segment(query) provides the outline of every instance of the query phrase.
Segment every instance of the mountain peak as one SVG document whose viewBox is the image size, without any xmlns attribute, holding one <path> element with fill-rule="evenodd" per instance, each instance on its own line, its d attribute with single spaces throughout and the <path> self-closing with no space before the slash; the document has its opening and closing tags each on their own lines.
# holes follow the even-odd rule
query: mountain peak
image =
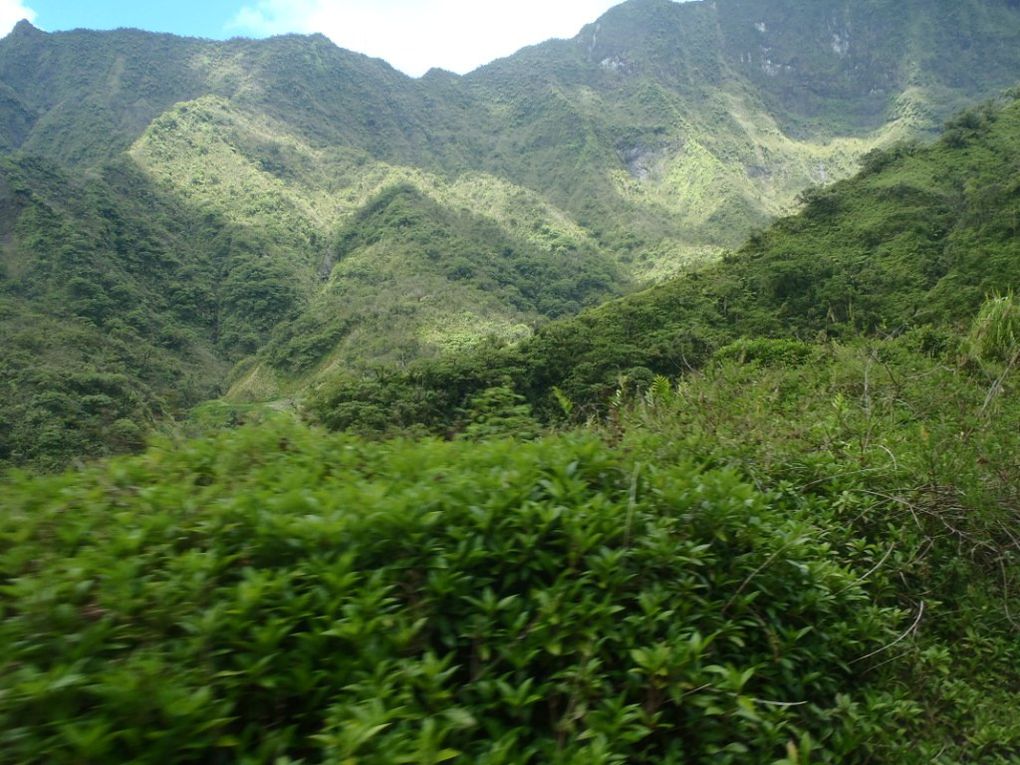
<svg viewBox="0 0 1020 765">
<path fill-rule="evenodd" d="M 678 6 L 686 4 L 677 0 L 626 0 L 608 9 L 596 22 L 609 21 L 620 18 L 627 18 L 637 14 L 648 20 L 648 14 L 669 13 L 675 12 Z"/>
<path fill-rule="evenodd" d="M 27 19 L 23 19 L 15 25 L 10 34 L 13 36 L 21 35 L 22 36 L 28 35 L 41 34 L 41 30 L 33 26 L 31 22 Z"/>
</svg>

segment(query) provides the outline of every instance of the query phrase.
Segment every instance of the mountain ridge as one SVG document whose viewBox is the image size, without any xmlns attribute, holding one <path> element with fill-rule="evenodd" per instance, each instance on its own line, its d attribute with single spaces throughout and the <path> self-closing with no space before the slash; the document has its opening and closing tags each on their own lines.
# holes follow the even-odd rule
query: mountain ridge
<svg viewBox="0 0 1020 765">
<path fill-rule="evenodd" d="M 773 223 L 719 263 L 541 327 L 534 336 L 514 346 L 483 347 L 447 360 L 423 360 L 398 373 L 376 378 L 342 374 L 319 384 L 312 408 L 329 427 L 367 431 L 423 427 L 446 433 L 472 397 L 493 386 L 507 386 L 549 422 L 563 417 L 563 400 L 583 417 L 603 415 L 617 394 L 648 384 L 653 376 L 681 377 L 718 359 L 801 352 L 815 344 L 864 337 L 905 337 L 928 352 L 949 354 L 985 300 L 1020 284 L 1020 88 L 994 106 L 975 108 L 952 121 L 942 139 L 930 146 L 903 146 L 871 155 L 859 175 L 808 195 L 804 211 Z M 379 410 L 394 413 L 391 420 L 378 417 Z"/>
<path fill-rule="evenodd" d="M 873 148 L 928 135 L 961 102 L 992 95 L 1020 72 L 1020 7 L 1002 0 L 877 5 L 871 22 L 844 0 L 802 6 L 783 0 L 686 3 L 651 0 L 618 5 L 572 39 L 543 42 L 465 75 L 407 77 L 380 60 L 340 49 L 321 35 L 218 42 L 133 31 L 44 33 L 27 26 L 0 42 L 0 148 L 16 165 L 40 154 L 61 173 L 101 179 L 111 166 L 133 181 L 98 195 L 109 208 L 79 212 L 87 231 L 137 214 L 131 195 L 152 195 L 160 248 L 179 251 L 183 271 L 202 275 L 203 322 L 193 359 L 212 358 L 199 389 L 250 398 L 292 397 L 338 366 L 359 374 L 531 334 L 544 323 L 608 297 L 699 267 L 742 243 L 747 234 L 796 207 L 804 188 L 845 178 Z M 401 188 L 414 188 L 413 215 L 392 217 L 396 227 L 343 263 L 341 251 L 375 201 Z M 0 224 L 9 274 L 32 269 L 41 232 L 14 209 Z M 156 311 L 159 326 L 139 327 L 136 341 L 171 367 L 193 363 L 160 345 L 176 333 L 174 314 Z M 98 235 L 81 247 L 104 265 L 85 277 L 96 297 L 106 290 L 103 273 L 119 273 L 117 239 Z M 51 286 L 18 305 L 59 323 L 72 320 L 61 303 L 62 274 L 53 272 Z M 126 305 L 90 318 L 97 333 L 136 306 Z M 943 51 L 988 48 L 932 61 L 941 39 L 957 40 Z M 553 275 L 540 298 L 529 271 Z M 953 37 L 961 18 L 972 10 L 964 42 Z M 420 298 L 437 292 L 454 296 L 445 307 Z M 60 196 L 44 183 L 46 204 L 61 206 Z M 188 230 L 194 241 L 181 248 L 177 230 Z M 5 277 L 4 294 L 18 293 L 16 280 Z M 57 249 L 79 246 L 73 241 L 53 241 Z M 192 272 L 192 253 L 205 265 Z M 40 178 L 28 171 L 26 190 Z"/>
<path fill-rule="evenodd" d="M 1016 73 L 1020 0 L 799 0 L 725 0 L 688 6 L 633 0 L 579 38 L 539 46 L 474 78 L 427 77 L 416 83 L 322 41 L 296 37 L 210 47 L 131 33 L 50 39 L 25 28 L 0 51 L 0 121 L 0 283 L 0 749 L 23 765 L 250 763 L 518 765 L 1017 765 L 1020 745 L 1020 297 L 1020 85 L 949 117 L 936 141 L 924 139 L 943 111 Z M 960 53 L 933 63 L 927 49 L 946 36 Z M 880 27 L 860 26 L 855 9 L 868 6 Z"/>
</svg>

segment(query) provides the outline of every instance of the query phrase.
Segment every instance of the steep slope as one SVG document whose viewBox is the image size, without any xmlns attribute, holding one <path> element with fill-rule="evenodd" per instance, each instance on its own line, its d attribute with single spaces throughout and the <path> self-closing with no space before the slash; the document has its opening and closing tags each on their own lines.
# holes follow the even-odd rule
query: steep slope
<svg viewBox="0 0 1020 765">
<path fill-rule="evenodd" d="M 414 83 L 381 61 L 339 49 L 322 36 L 284 36 L 261 42 L 239 39 L 221 43 L 131 30 L 100 32 L 84 30 L 46 34 L 23 22 L 0 44 L 0 79 L 28 127 L 4 137 L 6 144 L 68 164 L 91 165 L 116 156 L 139 138 L 153 120 L 175 104 L 211 95 L 229 99 L 243 109 L 272 118 L 283 117 L 292 131 L 323 142 L 375 150 L 383 157 L 410 161 L 421 154 L 420 97 Z"/>
<path fill-rule="evenodd" d="M 560 411 L 552 392 L 555 385 L 585 413 L 605 404 L 627 375 L 637 384 L 646 384 L 654 372 L 674 376 L 699 366 L 719 350 L 742 337 L 803 341 L 826 338 L 912 333 L 920 345 L 935 350 L 951 348 L 952 332 L 969 323 L 987 295 L 1020 288 L 1020 96 L 1014 94 L 1001 104 L 972 110 L 954 120 L 941 140 L 931 148 L 909 146 L 870 155 L 860 176 L 811 195 L 804 212 L 776 223 L 719 264 L 540 329 L 534 338 L 517 346 L 481 352 L 440 363 L 423 363 L 384 380 L 349 378 L 324 387 L 315 406 L 323 420 L 339 428 L 377 425 L 376 410 L 400 412 L 400 425 L 424 423 L 445 431 L 471 396 L 493 385 L 510 384 L 547 417 Z M 773 349 L 767 344 L 746 353 L 784 353 L 782 341 Z"/>
<path fill-rule="evenodd" d="M 554 201 L 621 251 L 637 242 L 638 273 L 662 275 L 707 248 L 737 245 L 752 227 L 790 208 L 797 193 L 810 184 L 823 184 L 852 174 L 857 159 L 870 148 L 937 129 L 943 119 L 982 92 L 987 96 L 1015 83 L 1020 72 L 1020 8 L 1010 2 L 927 2 L 862 4 L 837 0 L 810 3 L 737 1 L 676 3 L 665 0 L 633 0 L 616 7 L 573 39 L 540 45 L 472 73 L 464 80 L 496 119 L 512 127 L 498 134 L 494 168 L 509 178 L 546 191 Z M 548 173 L 548 168 L 573 168 L 572 172 Z"/>
<path fill-rule="evenodd" d="M 192 185 L 193 194 L 173 194 L 128 157 L 76 178 L 39 159 L 3 159 L 0 187 L 0 325 L 6 341 L 0 353 L 0 374 L 10 393 L 0 405 L 0 462 L 55 467 L 72 458 L 137 447 L 147 428 L 233 386 L 235 396 L 259 399 L 283 395 L 321 367 L 361 368 L 464 349 L 486 338 L 522 338 L 547 317 L 573 312 L 613 294 L 623 278 L 583 232 L 530 193 L 483 176 L 464 176 L 451 185 L 431 176 L 383 167 L 358 175 L 362 187 L 310 204 L 293 190 L 293 179 L 262 170 L 261 159 L 287 151 L 308 151 L 305 145 L 262 144 L 250 131 L 236 139 L 251 154 L 252 164 L 222 142 L 223 151 L 204 154 L 203 174 L 215 189 L 214 174 L 221 173 L 234 205 L 224 205 L 222 188 L 210 198 L 204 185 Z M 211 113 L 187 104 L 154 125 L 157 132 L 166 121 L 205 120 Z M 347 224 L 335 232 L 322 210 L 342 211 Z M 262 348 L 263 353 L 230 375 L 232 364 Z M 343 166 L 343 151 L 325 171 Z M 344 186 L 339 170 L 327 182 Z"/>
<path fill-rule="evenodd" d="M 801 188 L 850 175 L 856 158 L 876 145 L 931 130 L 958 107 L 1014 83 L 1020 70 L 1020 9 L 1006 0 L 982 0 L 860 4 L 839 0 L 803 4 L 784 0 L 681 3 L 664 0 L 631 0 L 615 8 L 572 40 L 547 42 L 458 79 L 440 72 L 412 81 L 381 62 L 337 49 L 321 36 L 216 43 L 125 31 L 110 33 L 75 32 L 46 35 L 24 24 L 0 45 L 0 81 L 6 86 L 5 143 L 65 161 L 90 163 L 115 155 L 136 141 L 149 124 L 173 104 L 209 96 L 222 97 L 238 115 L 268 119 L 276 130 L 318 148 L 344 146 L 381 162 L 452 174 L 481 171 L 533 190 L 572 216 L 642 277 L 660 276 L 739 240 L 752 227 L 789 208 Z"/>
<path fill-rule="evenodd" d="M 0 405 L 0 461 L 49 467 L 73 457 L 137 447 L 151 424 L 219 393 L 232 361 L 266 341 L 268 330 L 292 312 L 298 297 L 288 265 L 263 258 L 239 229 L 231 230 L 210 216 L 199 222 L 193 212 L 157 193 L 129 161 L 106 167 L 101 175 L 75 178 L 38 159 L 0 160 L 0 329 L 5 340 L 0 348 L 0 378 L 6 393 Z"/>
<path fill-rule="evenodd" d="M 326 277 L 337 244 L 324 234 L 319 242 L 311 218 L 279 216 L 263 202 L 244 215 L 202 204 L 203 198 L 169 193 L 126 157 L 77 176 L 36 157 L 0 158 L 0 323 L 6 342 L 0 352 L 0 374 L 11 392 L 0 405 L 3 437 L 0 461 L 51 467 L 81 454 L 97 455 L 139 445 L 141 434 L 159 420 L 179 415 L 198 402 L 225 393 L 233 364 L 264 347 L 274 335 L 288 332 Z M 608 290 L 617 280 L 611 274 L 602 278 L 600 289 Z M 385 328 L 360 317 L 378 332 Z M 368 302 L 380 295 L 369 287 Z M 279 362 L 288 372 L 301 371 Z"/>
<path fill-rule="evenodd" d="M 443 204 L 465 204 L 449 191 L 471 166 L 472 184 L 482 193 L 466 202 L 475 214 L 506 222 L 536 213 L 506 214 L 494 207 L 510 180 L 516 205 L 526 189 L 538 197 L 528 207 L 540 208 L 541 227 L 570 232 L 571 248 L 616 257 L 622 277 L 657 278 L 710 256 L 723 244 L 736 245 L 747 230 L 786 208 L 805 184 L 847 175 L 868 147 L 929 130 L 964 91 L 947 84 L 924 91 L 915 77 L 940 78 L 909 57 L 930 43 L 931 27 L 899 21 L 913 45 L 882 37 L 876 21 L 856 44 L 869 59 L 864 67 L 849 50 L 832 51 L 828 16 L 806 13 L 802 30 L 788 8 L 784 18 L 811 39 L 822 36 L 827 46 L 779 74 L 745 65 L 738 41 L 744 26 L 761 35 L 738 6 L 720 9 L 703 4 L 680 5 L 665 1 L 625 3 L 572 41 L 557 41 L 528 50 L 461 79 L 435 72 L 418 82 L 421 118 L 445 123 L 442 137 L 432 125 L 421 156 L 380 162 L 381 149 L 325 146 L 305 126 L 297 136 L 284 117 L 253 116 L 229 100 L 200 99 L 156 121 L 131 154 L 172 192 L 264 230 L 267 215 L 287 233 L 294 252 L 305 246 L 291 233 L 313 231 L 318 241 L 331 240 L 357 210 L 388 186 L 411 182 Z M 346 362 L 413 358 L 423 328 L 413 321 L 388 354 L 384 347 L 395 339 L 389 323 L 358 322 L 364 329 L 322 356 Z M 308 380 L 279 369 L 269 376 L 263 363 L 234 392 L 244 396 L 276 396 Z M 821 93 L 826 78 L 834 83 L 826 103 L 848 102 L 842 121 L 818 118 L 817 99 L 792 97 L 808 86 Z M 1011 47 L 991 56 L 987 79 L 996 86 L 1020 72 Z M 455 320 L 451 326 L 471 344 L 494 332 L 490 322 Z M 997 8 L 981 33 L 1020 28 L 1006 7 Z M 299 325 L 319 340 L 339 334 L 314 319 L 336 315 L 324 309 Z M 325 113 L 343 100 L 335 93 L 310 100 Z M 374 315 L 396 293 L 367 300 Z M 757 93 L 759 74 L 776 90 L 774 97 Z M 905 108 L 895 92 L 924 106 L 924 111 Z M 812 79 L 812 67 L 834 66 L 836 70 Z M 924 9 L 912 7 L 907 15 L 925 17 Z M 847 10 L 845 25 L 861 22 Z M 480 314 L 484 300 L 468 313 Z M 469 113 L 471 124 L 456 122 Z M 849 96 L 864 87 L 868 95 Z"/>
<path fill-rule="evenodd" d="M 462 78 L 437 71 L 413 81 L 377 60 L 340 50 L 322 36 L 212 42 L 130 31 L 45 34 L 23 23 L 0 43 L 0 146 L 19 157 L 44 156 L 75 182 L 44 182 L 29 172 L 24 187 L 67 216 L 58 227 L 19 213 L 1 221 L 13 274 L 31 273 L 42 256 L 37 240 L 51 253 L 80 249 L 75 230 L 102 232 L 110 215 L 147 232 L 146 237 L 89 241 L 90 252 L 102 253 L 99 274 L 120 273 L 133 261 L 131 278 L 153 302 L 155 322 L 129 344 L 140 357 L 187 364 L 201 384 L 169 386 L 186 392 L 167 406 L 115 408 L 118 420 L 151 421 L 151 413 L 177 412 L 204 393 L 229 389 L 236 400 L 287 398 L 339 369 L 356 372 L 527 336 L 548 320 L 714 257 L 789 206 L 804 185 L 845 176 L 870 147 L 931 130 L 956 103 L 992 92 L 1018 75 L 1020 8 L 1003 0 L 873 5 L 869 15 L 845 0 L 828 0 L 805 7 L 782 0 L 675 3 L 664 0 L 629 0 L 572 39 L 538 45 Z M 84 365 L 63 269 L 41 269 L 35 291 L 4 275 L 4 315 L 48 322 L 52 356 Z M 195 349 L 167 354 L 158 328 L 179 320 L 195 329 Z M 103 341 L 109 321 L 134 322 L 121 314 L 130 302 L 113 298 L 92 322 Z M 4 362 L 30 399 L 51 383 L 25 381 L 28 360 Z M 21 404 L 7 421 L 29 440 L 41 432 Z M 166 302 L 181 278 L 209 304 Z M 181 260 L 169 271 L 145 271 L 155 250 Z M 139 385 L 135 361 L 116 367 Z M 106 183 L 109 191 L 79 194 L 81 187 Z M 33 447 L 10 451 L 9 459 L 25 459 Z M 156 199 L 155 215 L 135 197 Z M 80 415 L 60 415 L 68 428 Z"/>
<path fill-rule="evenodd" d="M 628 281 L 588 233 L 534 192 L 485 174 L 464 172 L 455 177 L 383 162 L 351 147 L 317 147 L 313 142 L 285 132 L 271 117 L 245 115 L 223 98 L 206 97 L 176 106 L 153 123 L 129 154 L 168 195 L 185 200 L 191 208 L 211 212 L 254 237 L 263 251 L 295 268 L 309 308 L 298 323 L 280 327 L 278 343 L 311 343 L 294 333 L 314 335 L 318 356 L 301 361 L 271 349 L 259 359 L 253 373 L 246 373 L 238 389 L 248 396 L 274 396 L 298 384 L 310 365 L 326 357 L 354 366 L 409 358 L 480 341 L 492 333 L 521 335 L 546 318 L 570 312 L 619 290 Z M 380 200 L 394 200 L 395 193 L 420 208 L 409 214 L 381 215 Z M 489 268 L 474 267 L 498 250 L 505 264 L 496 282 Z M 547 279 L 542 300 L 535 295 L 537 279 Z M 458 337 L 441 338 L 440 326 L 458 331 Z M 322 345 L 331 336 L 342 348 Z M 372 228 L 359 236 L 355 229 Z"/>
<path fill-rule="evenodd" d="M 442 205 L 411 184 L 388 187 L 361 209 L 340 234 L 320 272 L 325 285 L 320 293 L 295 320 L 280 327 L 257 361 L 232 387 L 231 398 L 265 399 L 282 391 L 300 390 L 308 382 L 338 369 L 365 370 L 385 365 L 402 367 L 414 359 L 467 351 L 484 341 L 505 342 L 524 339 L 546 318 L 575 313 L 583 306 L 596 304 L 610 296 L 621 278 L 613 262 L 583 240 L 577 243 L 554 236 L 544 240 L 518 236 L 487 217 Z"/>
</svg>

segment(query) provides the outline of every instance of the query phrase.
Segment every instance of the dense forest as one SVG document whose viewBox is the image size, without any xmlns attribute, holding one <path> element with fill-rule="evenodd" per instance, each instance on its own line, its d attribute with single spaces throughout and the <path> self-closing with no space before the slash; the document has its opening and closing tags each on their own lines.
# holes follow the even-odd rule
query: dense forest
<svg viewBox="0 0 1020 765">
<path fill-rule="evenodd" d="M 461 78 L 437 70 L 416 81 L 316 36 L 218 43 L 131 31 L 45 34 L 24 23 L 0 43 L 0 647 L 0 763 L 174 763 L 586 765 L 1020 764 L 1020 7 L 1007 0 L 913 2 L 629 0 L 577 35 L 530 48 Z"/>
</svg>

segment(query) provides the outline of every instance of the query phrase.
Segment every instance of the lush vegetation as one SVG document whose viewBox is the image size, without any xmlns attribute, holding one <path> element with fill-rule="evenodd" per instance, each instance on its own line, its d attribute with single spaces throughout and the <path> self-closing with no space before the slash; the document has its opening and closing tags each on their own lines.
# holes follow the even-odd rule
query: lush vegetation
<svg viewBox="0 0 1020 765">
<path fill-rule="evenodd" d="M 614 263 L 593 247 L 577 247 L 572 241 L 551 248 L 513 236 L 489 219 L 444 207 L 409 184 L 388 187 L 361 209 L 341 232 L 332 248 L 326 288 L 291 324 L 279 328 L 260 358 L 285 375 L 303 374 L 324 362 L 347 369 L 361 369 L 383 363 L 398 364 L 439 353 L 465 350 L 491 337 L 510 342 L 529 336 L 532 327 L 546 319 L 575 313 L 610 297 L 624 281 Z"/>
<path fill-rule="evenodd" d="M 864 150 L 930 125 L 935 112 L 1016 72 L 1017 4 L 1011 0 L 839 3 L 631 0 L 573 39 L 536 47 L 464 78 L 434 72 L 417 82 L 317 37 L 211 43 L 134 33 L 45 35 L 24 24 L 0 44 L 0 149 L 0 198 L 0 728 L 0 763 L 486 764 L 1017 765 L 1020 752 L 1020 92 L 954 116 L 937 142 Z M 671 272 L 775 213 L 812 172 L 843 174 L 864 154 L 857 178 L 802 192 L 802 212 L 759 231 L 716 264 L 594 307 L 638 280 Z M 81 455 L 104 458 L 55 472 Z"/>
<path fill-rule="evenodd" d="M 283 258 L 271 258 L 251 237 L 208 214 L 199 223 L 188 208 L 154 188 L 130 161 L 108 165 L 100 175 L 75 178 L 41 159 L 0 159 L 0 225 L 6 233 L 0 247 L 0 324 L 5 340 L 0 349 L 0 377 L 5 393 L 0 405 L 0 462 L 51 468 L 83 455 L 97 456 L 141 447 L 147 429 L 223 392 L 231 363 L 267 343 L 271 330 L 297 311 L 302 293 L 296 284 L 295 267 Z"/>
<path fill-rule="evenodd" d="M 909 144 L 869 155 L 860 176 L 828 188 L 805 193 L 805 210 L 759 233 L 717 265 L 542 328 L 533 338 L 513 346 L 490 345 L 471 354 L 411 365 L 408 369 L 365 376 L 345 375 L 320 387 L 312 409 L 331 427 L 369 430 L 420 425 L 445 433 L 470 395 L 495 385 L 510 385 L 547 421 L 563 417 L 562 396 L 574 404 L 571 414 L 580 420 L 604 410 L 624 378 L 639 388 L 654 374 L 676 376 L 701 366 L 718 350 L 742 338 L 767 338 L 813 342 L 817 339 L 916 333 L 935 349 L 944 348 L 974 316 L 986 295 L 1020 285 L 1020 175 L 1020 102 L 1014 94 L 999 105 L 979 107 L 952 120 L 944 137 L 930 148 Z"/>
<path fill-rule="evenodd" d="M 145 454 L 59 477 L 9 479 L 0 528 L 2 686 L 0 714 L 4 751 L 17 762 L 457 762 L 1008 763 L 1020 752 L 1017 718 L 1017 543 L 1020 401 L 1015 376 L 1017 304 L 1008 298 L 987 307 L 958 356 L 926 353 L 924 338 L 800 347 L 788 342 L 746 342 L 677 386 L 656 377 L 643 396 L 619 404 L 603 427 L 528 441 L 536 432 L 525 406 L 496 388 L 473 401 L 465 440 L 372 443 L 308 429 L 286 418 L 196 441 L 155 443 Z"/>
<path fill-rule="evenodd" d="M 873 155 L 862 178 L 810 198 L 804 214 L 773 227 L 715 269 L 551 326 L 515 351 L 497 347 L 420 367 L 432 374 L 489 364 L 488 374 L 453 392 L 445 439 L 370 441 L 311 428 L 282 413 L 236 430 L 236 412 L 204 411 L 205 426 L 229 426 L 196 441 L 156 440 L 145 453 L 59 476 L 8 475 L 0 527 L 0 738 L 11 761 L 466 763 L 1016 763 L 1020 749 L 1017 629 L 1020 496 L 1020 304 L 1013 293 L 976 297 L 1015 280 L 1009 210 L 1018 201 L 1014 182 L 965 184 L 961 202 L 935 216 L 936 238 L 904 177 L 956 187 L 1010 167 L 1020 105 L 1014 102 L 957 119 L 940 145 Z M 688 355 L 683 379 L 673 383 L 650 366 L 627 366 L 597 418 L 582 430 L 543 434 L 542 410 L 515 390 L 545 337 L 590 337 L 619 373 L 613 338 L 634 337 L 633 354 L 646 353 L 641 331 L 687 305 L 725 311 Z M 879 229 L 889 246 L 874 262 L 891 288 L 839 315 L 845 268 L 861 237 Z M 421 387 L 391 400 L 349 400 L 322 411 L 377 430 L 404 416 L 410 430 L 437 395 Z M 783 284 L 798 256 L 817 266 L 819 240 L 831 255 L 802 289 L 761 289 Z M 905 279 L 937 249 L 948 257 L 965 244 L 981 261 L 957 256 L 942 273 Z M 587 399 L 557 388 L 550 395 L 562 417 L 591 417 Z M 401 190 L 377 215 L 420 213 L 417 194 Z M 739 279 L 758 288 L 723 305 L 717 290 Z M 382 375 L 361 385 L 403 392 Z M 355 249 L 375 217 L 345 239 Z"/>
<path fill-rule="evenodd" d="M 210 354 L 212 328 L 207 255 L 188 245 L 170 213 L 158 223 L 151 218 L 153 198 L 130 168 L 111 168 L 104 179 L 73 180 L 44 161 L 0 159 L 0 224 L 7 233 L 0 247 L 0 380 L 5 394 L 0 402 L 0 461 L 51 468 L 72 458 L 140 448 L 146 430 L 158 419 L 218 393 L 218 379 L 227 367 Z"/>
<path fill-rule="evenodd" d="M 9 343 L 0 362 L 0 376 L 11 392 L 0 405 L 0 463 L 56 467 L 84 454 L 99 455 L 137 447 L 140 431 L 224 391 L 234 403 L 290 399 L 339 370 L 388 378 L 424 358 L 443 364 L 467 350 L 523 340 L 548 321 L 710 260 L 792 205 L 803 186 L 847 176 L 869 149 L 928 132 L 960 104 L 1013 82 L 1017 68 L 1017 7 L 1003 0 L 878 3 L 864 11 L 830 0 L 791 13 L 786 2 L 671 3 L 667 0 L 633 0 L 614 9 L 573 39 L 536 46 L 464 77 L 435 72 L 415 81 L 372 59 L 338 49 L 322 36 L 210 42 L 135 31 L 44 33 L 25 23 L 0 42 L 0 150 L 5 153 L 0 221 L 0 323 Z M 579 404 L 614 390 L 616 372 L 644 368 L 675 373 L 717 343 L 693 333 L 638 352 L 630 339 L 606 338 L 605 346 L 515 385 L 542 417 L 549 417 L 554 383 Z M 438 430 L 471 394 L 465 389 L 432 415 L 401 415 L 400 423 L 429 419 Z M 493 362 L 501 371 L 469 385 L 474 393 L 504 383 L 507 363 Z"/>
</svg>

